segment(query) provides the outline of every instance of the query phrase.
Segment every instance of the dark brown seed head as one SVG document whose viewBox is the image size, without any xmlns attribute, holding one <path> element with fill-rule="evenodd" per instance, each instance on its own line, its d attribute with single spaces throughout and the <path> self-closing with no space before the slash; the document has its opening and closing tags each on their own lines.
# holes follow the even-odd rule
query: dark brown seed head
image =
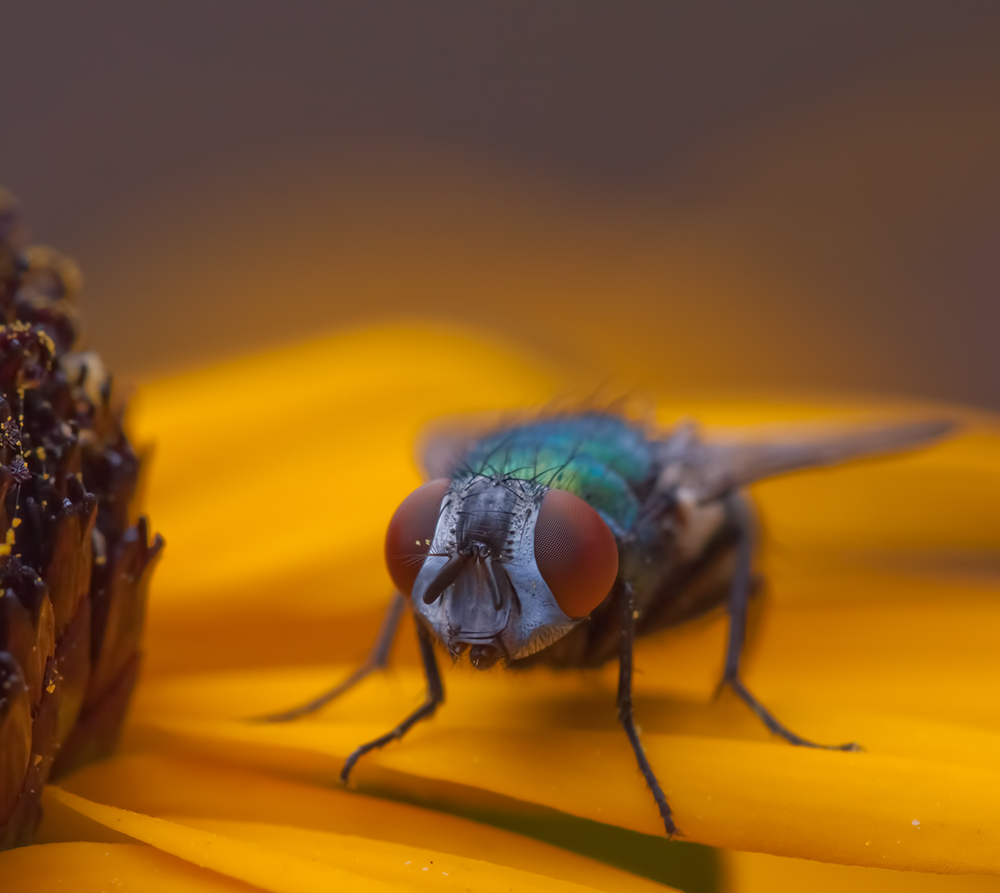
<svg viewBox="0 0 1000 893">
<path fill-rule="evenodd" d="M 52 777 L 107 754 L 114 745 L 138 669 L 146 592 L 151 568 L 163 542 L 158 536 L 149 539 L 146 520 L 133 515 L 140 463 L 121 427 L 123 406 L 115 400 L 110 379 L 96 354 L 75 350 L 80 326 L 73 301 L 81 283 L 76 265 L 51 249 L 26 246 L 17 209 L 11 197 L 0 190 L 0 849 L 29 842 L 38 819 L 42 785 Z"/>
</svg>

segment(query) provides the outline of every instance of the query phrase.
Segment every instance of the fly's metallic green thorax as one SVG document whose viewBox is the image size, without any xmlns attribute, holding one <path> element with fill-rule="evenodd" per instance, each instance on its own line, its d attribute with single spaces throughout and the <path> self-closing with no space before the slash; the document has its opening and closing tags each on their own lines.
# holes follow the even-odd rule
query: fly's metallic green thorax
<svg viewBox="0 0 1000 893">
<path fill-rule="evenodd" d="M 617 416 L 597 412 L 541 420 L 495 433 L 472 446 L 457 473 L 467 472 L 535 481 L 548 487 L 566 490 L 583 499 L 598 511 L 616 534 L 626 533 L 635 523 L 640 503 L 639 490 L 649 481 L 653 465 L 651 448 L 642 430 Z"/>
</svg>

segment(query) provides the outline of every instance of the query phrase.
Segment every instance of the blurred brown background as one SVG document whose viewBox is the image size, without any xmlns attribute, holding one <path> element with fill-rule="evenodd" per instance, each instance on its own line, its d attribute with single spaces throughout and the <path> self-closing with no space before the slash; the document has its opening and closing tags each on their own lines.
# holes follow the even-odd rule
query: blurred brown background
<svg viewBox="0 0 1000 893">
<path fill-rule="evenodd" d="M 658 2 L 278 2 L 179 0 L 164 3 L 7 1 L 0 8 L 0 180 L 22 200 L 34 237 L 75 255 L 83 267 L 90 340 L 119 372 L 138 378 L 367 320 L 433 318 L 475 325 L 627 385 L 681 391 L 720 387 L 881 391 L 1000 407 L 1000 5 L 994 2 L 670 3 Z"/>
</svg>

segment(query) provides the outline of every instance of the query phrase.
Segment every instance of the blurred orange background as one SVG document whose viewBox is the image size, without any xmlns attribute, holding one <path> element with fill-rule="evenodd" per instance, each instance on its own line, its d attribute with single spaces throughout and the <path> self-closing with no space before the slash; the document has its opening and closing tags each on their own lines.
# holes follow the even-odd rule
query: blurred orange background
<svg viewBox="0 0 1000 893">
<path fill-rule="evenodd" d="M 56 6 L 14 1 L 0 10 L 0 181 L 22 199 L 35 239 L 58 246 L 79 260 L 87 280 L 83 303 L 92 343 L 118 373 L 136 379 L 365 321 L 403 318 L 460 321 L 526 345 L 606 383 L 677 394 L 707 389 L 876 391 L 999 407 L 1000 263 L 1000 7 L 989 2 L 923 3 L 600 4 L 175 2 L 156 5 L 71 2 Z"/>
</svg>

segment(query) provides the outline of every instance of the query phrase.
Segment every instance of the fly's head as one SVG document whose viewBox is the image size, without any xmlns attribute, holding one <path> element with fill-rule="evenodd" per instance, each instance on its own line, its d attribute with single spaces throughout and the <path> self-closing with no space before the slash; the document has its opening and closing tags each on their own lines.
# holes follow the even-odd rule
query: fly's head
<svg viewBox="0 0 1000 893">
<path fill-rule="evenodd" d="M 568 492 L 549 488 L 534 481 L 472 473 L 458 478 L 434 480 L 418 489 L 402 503 L 389 524 L 386 541 L 386 563 L 396 586 L 411 599 L 413 610 L 431 628 L 456 659 L 467 650 L 473 666 L 484 669 L 499 661 L 525 657 L 559 639 L 607 597 L 618 573 L 618 549 L 612 532 L 589 503 Z"/>
</svg>

